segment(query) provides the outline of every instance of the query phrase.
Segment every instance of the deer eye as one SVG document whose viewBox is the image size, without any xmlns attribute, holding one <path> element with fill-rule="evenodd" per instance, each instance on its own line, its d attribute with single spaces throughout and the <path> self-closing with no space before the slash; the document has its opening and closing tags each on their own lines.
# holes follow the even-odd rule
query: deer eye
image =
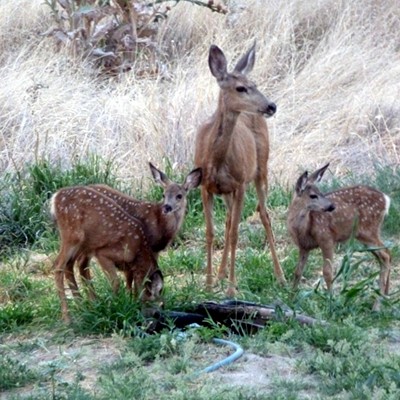
<svg viewBox="0 0 400 400">
<path fill-rule="evenodd" d="M 247 88 L 243 86 L 239 86 L 236 88 L 237 92 L 243 93 L 247 93 Z"/>
<path fill-rule="evenodd" d="M 181 195 L 183 194 L 179 194 L 175 197 L 179 200 L 181 200 L 183 196 Z"/>
<path fill-rule="evenodd" d="M 311 194 L 310 197 L 312 199 L 316 199 L 319 197 L 317 195 L 313 194 Z"/>
</svg>

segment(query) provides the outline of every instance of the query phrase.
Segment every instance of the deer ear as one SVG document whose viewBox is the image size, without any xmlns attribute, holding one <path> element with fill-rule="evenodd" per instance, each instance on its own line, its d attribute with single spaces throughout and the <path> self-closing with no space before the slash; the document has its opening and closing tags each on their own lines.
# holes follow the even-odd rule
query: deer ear
<svg viewBox="0 0 400 400">
<path fill-rule="evenodd" d="M 157 184 L 158 184 L 165 188 L 167 186 L 170 184 L 170 180 L 169 179 L 163 172 L 159 170 L 150 162 L 149 163 L 149 164 L 153 177 Z"/>
<path fill-rule="evenodd" d="M 210 70 L 212 74 L 218 81 L 222 81 L 227 75 L 227 61 L 225 55 L 219 47 L 215 45 L 211 45 L 209 52 L 209 56 L 208 61 Z"/>
<path fill-rule="evenodd" d="M 306 170 L 298 179 L 296 183 L 295 190 L 297 195 L 301 196 L 305 189 L 308 181 L 308 173 Z"/>
<path fill-rule="evenodd" d="M 146 283 L 146 287 L 149 292 L 150 292 L 152 298 L 156 299 L 156 298 L 160 296 L 163 289 L 163 276 L 160 270 L 157 270 L 151 274 L 147 282 Z"/>
<path fill-rule="evenodd" d="M 243 56 L 241 58 L 236 65 L 234 69 L 235 72 L 238 72 L 243 74 L 246 75 L 251 72 L 254 66 L 255 60 L 255 50 L 256 42 L 254 42 L 253 46 L 249 49 L 247 53 Z"/>
<path fill-rule="evenodd" d="M 329 167 L 329 163 L 326 164 L 326 165 L 314 172 L 310 175 L 309 180 L 310 182 L 315 183 L 319 183 L 322 178 L 325 172 L 328 168 Z"/>
<path fill-rule="evenodd" d="M 197 187 L 201 184 L 202 178 L 202 168 L 198 168 L 193 170 L 188 174 L 186 178 L 183 186 L 186 191 L 188 191 Z"/>
</svg>

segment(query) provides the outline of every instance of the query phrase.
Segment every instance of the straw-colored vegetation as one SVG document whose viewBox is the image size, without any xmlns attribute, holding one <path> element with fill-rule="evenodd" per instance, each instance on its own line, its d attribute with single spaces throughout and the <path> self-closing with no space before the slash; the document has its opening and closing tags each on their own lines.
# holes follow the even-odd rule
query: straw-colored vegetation
<svg viewBox="0 0 400 400">
<path fill-rule="evenodd" d="M 70 165 L 71 161 L 93 152 L 116 160 L 120 177 L 141 177 L 147 173 L 145 166 L 148 159 L 158 162 L 165 157 L 175 164 L 189 169 L 193 162 L 193 144 L 196 128 L 214 110 L 218 88 L 208 69 L 207 54 L 210 44 L 215 43 L 222 48 L 231 62 L 257 40 L 257 60 L 252 76 L 264 93 L 278 104 L 278 113 L 269 121 L 272 143 L 270 171 L 271 179 L 276 177 L 293 181 L 300 168 L 318 166 L 329 160 L 336 173 L 368 171 L 376 163 L 391 165 L 399 162 L 400 106 L 398 100 L 400 89 L 400 12 L 397 0 L 352 2 L 335 0 L 287 1 L 227 1 L 228 11 L 226 15 L 186 2 L 180 2 L 168 12 L 168 18 L 159 20 L 156 41 L 158 58 L 164 67 L 162 74 L 146 79 L 136 76 L 134 69 L 117 77 L 107 78 L 100 76 L 91 59 L 74 59 L 66 47 L 57 48 L 55 37 L 40 35 L 56 25 L 49 7 L 39 0 L 5 0 L 0 3 L 0 69 L 2 80 L 0 88 L 0 172 L 13 170 L 25 163 L 44 158 Z"/>
<path fill-rule="evenodd" d="M 400 211 L 400 9 L 398 0 L 289 0 L 203 0 L 209 6 L 197 6 L 198 1 L 156 2 L 169 16 L 158 20 L 148 37 L 141 28 L 125 31 L 120 41 L 107 43 L 107 34 L 96 42 L 94 25 L 87 27 L 87 10 L 80 11 L 72 24 L 73 11 L 64 9 L 65 20 L 53 13 L 67 0 L 0 0 L 0 259 L 0 398 L 17 400 L 62 399 L 84 400 L 169 399 L 259 400 L 264 399 L 399 399 L 400 395 L 399 253 Z M 371 252 L 352 241 L 336 250 L 333 293 L 326 291 L 321 276 L 321 253 L 312 252 L 298 290 L 276 283 L 264 230 L 254 214 L 257 203 L 254 187 L 247 191 L 240 228 L 237 257 L 238 299 L 274 306 L 279 317 L 286 308 L 325 322 L 311 326 L 300 325 L 295 319 L 271 321 L 256 333 L 244 331 L 250 322 L 235 320 L 237 332 L 210 319 L 209 326 L 182 331 L 173 329 L 173 322 L 159 334 L 147 335 L 151 322 L 142 314 L 140 305 L 124 288 L 114 295 L 104 274 L 92 263 L 96 300 L 88 300 L 81 281 L 82 300 L 68 299 L 72 322 L 68 326 L 60 320 L 60 303 L 54 283 L 53 263 L 60 241 L 48 214 L 48 198 L 59 188 L 76 184 L 105 183 L 147 200 L 160 200 L 162 191 L 149 180 L 149 159 L 179 183 L 193 165 L 194 140 L 198 125 L 215 110 L 219 88 L 206 63 L 210 44 L 220 45 L 231 65 L 257 40 L 256 64 L 251 76 L 263 93 L 277 103 L 278 112 L 268 120 L 271 138 L 269 207 L 279 259 L 288 281 L 292 280 L 298 253 L 287 232 L 286 217 L 294 181 L 306 168 L 312 171 L 330 161 L 330 174 L 321 190 L 350 183 L 369 183 L 391 196 L 392 204 L 381 234 L 392 255 L 391 292 L 382 299 L 381 313 L 370 311 L 379 294 L 377 283 L 378 265 Z M 225 300 L 226 281 L 216 285 L 211 294 L 205 291 L 204 265 L 206 260 L 203 210 L 199 189 L 188 194 L 188 209 L 183 226 L 170 248 L 159 255 L 158 262 L 164 276 L 164 311 L 189 311 L 200 302 Z M 228 350 L 211 342 L 214 337 L 225 337 L 242 345 L 246 354 L 238 361 L 209 375 L 197 372 L 227 355 Z M 216 259 L 220 256 L 224 241 L 225 208 L 219 198 L 215 204 Z M 123 13 L 124 0 L 89 0 L 89 4 L 119 6 L 114 22 L 137 21 L 131 12 Z M 139 51 L 132 52 L 132 31 L 141 39 Z M 227 8 L 227 14 L 210 10 L 218 3 Z M 110 59 L 98 59 L 104 50 Z M 109 23 L 107 18 L 96 23 Z"/>
</svg>

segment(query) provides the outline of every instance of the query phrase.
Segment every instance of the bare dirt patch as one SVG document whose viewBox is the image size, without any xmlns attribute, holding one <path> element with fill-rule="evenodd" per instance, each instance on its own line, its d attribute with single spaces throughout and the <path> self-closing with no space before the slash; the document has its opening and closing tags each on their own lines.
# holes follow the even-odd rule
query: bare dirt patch
<svg viewBox="0 0 400 400">
<path fill-rule="evenodd" d="M 93 393 L 96 389 L 96 384 L 101 368 L 111 365 L 122 358 L 126 341 L 118 336 L 106 338 L 92 337 L 75 339 L 72 343 L 60 344 L 51 344 L 52 338 L 48 336 L 34 339 L 25 337 L 13 338 L 0 346 L 7 349 L 8 356 L 17 360 L 28 367 L 48 377 L 48 388 L 50 388 L 52 378 L 58 382 L 72 384 L 79 377 L 79 383 L 82 388 Z M 218 380 L 222 385 L 253 389 L 256 389 L 262 393 L 269 393 L 271 389 L 271 383 L 277 379 L 283 379 L 289 382 L 301 378 L 296 369 L 296 358 L 272 354 L 263 356 L 245 352 L 243 356 L 233 363 L 208 374 L 209 378 Z M 206 367 L 224 358 L 231 353 L 231 349 L 211 343 L 195 362 Z M 43 385 L 39 389 L 35 384 L 4 392 L 0 395 L 0 399 L 5 400 L 17 395 L 22 396 L 31 394 L 44 389 Z M 146 367 L 150 369 L 154 367 L 150 364 Z M 302 398 L 308 398 L 307 394 Z M 30 346 L 33 349 L 27 350 Z"/>
<path fill-rule="evenodd" d="M 50 386 L 50 379 L 52 374 L 58 382 L 63 382 L 72 384 L 78 375 L 81 387 L 89 391 L 93 391 L 100 368 L 111 364 L 118 360 L 121 356 L 121 341 L 117 338 L 100 338 L 96 337 L 77 339 L 71 343 L 58 345 L 59 344 L 48 344 L 48 338 L 43 338 L 29 339 L 18 338 L 9 341 L 1 347 L 9 347 L 8 356 L 17 360 L 22 364 L 26 365 L 30 369 L 37 371 L 44 376 L 48 376 Z M 1 394 L 0 399 L 6 399 L 15 395 L 27 395 L 35 391 L 34 384 L 30 386 L 15 390 L 8 391 Z M 24 351 L 23 348 L 30 345 L 35 348 L 30 351 Z"/>
</svg>

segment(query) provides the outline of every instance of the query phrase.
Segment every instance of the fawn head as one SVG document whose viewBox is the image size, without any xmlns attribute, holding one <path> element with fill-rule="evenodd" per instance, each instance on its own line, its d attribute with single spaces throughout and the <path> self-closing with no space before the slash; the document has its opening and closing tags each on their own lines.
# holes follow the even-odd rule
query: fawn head
<svg viewBox="0 0 400 400">
<path fill-rule="evenodd" d="M 164 188 L 164 198 L 162 208 L 162 214 L 168 214 L 186 210 L 187 199 L 187 195 L 190 190 L 199 186 L 202 179 L 202 172 L 201 168 L 197 168 L 191 171 L 187 176 L 183 184 L 178 184 L 171 181 L 166 175 L 166 174 L 159 170 L 151 163 L 149 164 L 152 174 L 155 181 Z"/>
<path fill-rule="evenodd" d="M 212 74 L 217 80 L 222 92 L 223 99 L 227 108 L 235 112 L 245 112 L 255 114 L 262 114 L 269 117 L 275 114 L 277 105 L 268 99 L 259 91 L 254 83 L 248 79 L 246 75 L 253 69 L 255 60 L 255 42 L 247 53 L 240 58 L 232 72 L 228 74 L 227 67 L 227 61 L 225 56 L 221 49 L 215 45 L 211 46 L 209 52 L 209 67 Z"/>
<path fill-rule="evenodd" d="M 317 182 L 319 182 L 327 169 L 330 163 L 319 169 L 310 175 L 309 176 L 307 171 L 302 174 L 298 179 L 295 188 L 296 195 L 297 199 L 301 199 L 305 202 L 305 206 L 309 211 L 330 212 L 335 211 L 335 205 L 326 197 L 321 192 L 316 185 Z"/>
<path fill-rule="evenodd" d="M 160 299 L 163 288 L 164 283 L 163 276 L 160 270 L 157 270 L 150 274 L 150 276 L 146 279 L 141 296 L 142 300 L 146 302 L 154 302 Z"/>
</svg>

